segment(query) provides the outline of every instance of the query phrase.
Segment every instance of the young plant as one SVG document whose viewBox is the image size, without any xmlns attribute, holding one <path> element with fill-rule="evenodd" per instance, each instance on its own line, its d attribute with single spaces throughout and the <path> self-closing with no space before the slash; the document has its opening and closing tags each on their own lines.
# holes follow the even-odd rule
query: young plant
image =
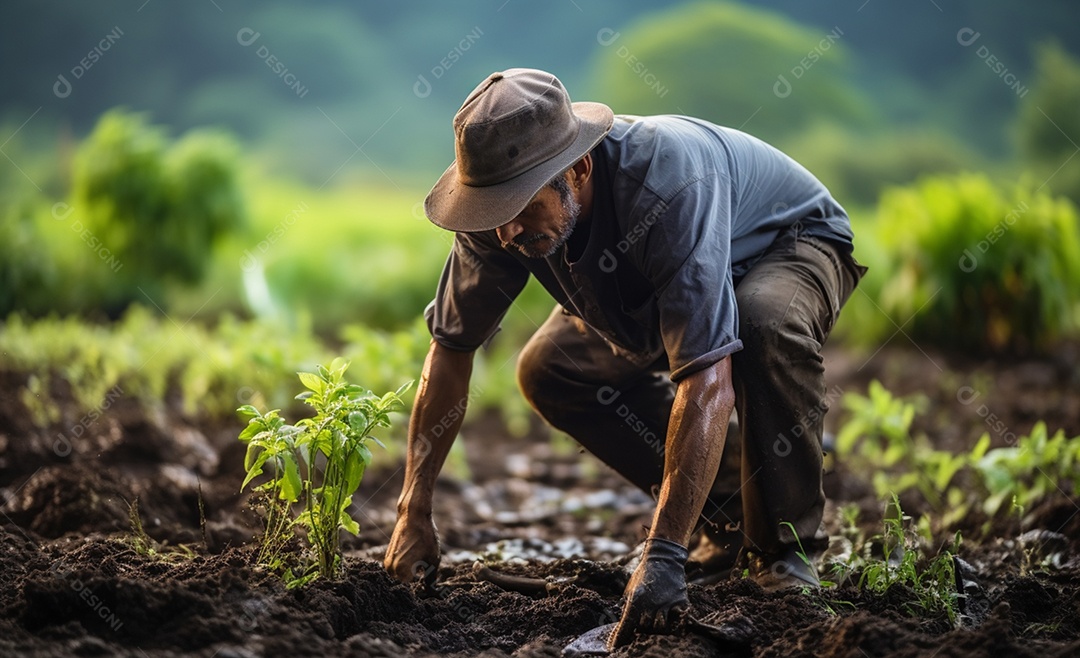
<svg viewBox="0 0 1080 658">
<path fill-rule="evenodd" d="M 282 552 L 298 524 L 304 531 L 312 554 L 298 577 L 287 571 L 287 578 L 297 585 L 319 576 L 335 578 L 340 572 L 340 529 L 358 535 L 360 527 L 347 510 L 373 456 L 367 443 L 383 444 L 370 433 L 376 429 L 390 427 L 389 413 L 402 406 L 401 395 L 411 386 L 411 382 L 381 396 L 343 379 L 349 363 L 338 357 L 329 368 L 319 365 L 316 373 L 297 373 L 306 390 L 296 397 L 315 410 L 314 416 L 288 426 L 276 410 L 263 414 L 251 405 L 241 406 L 238 412 L 250 420 L 239 438 L 249 445 L 245 459 L 246 477 L 240 489 L 262 474 L 265 466 L 271 464 L 274 470 L 269 480 L 254 489 L 268 494 L 267 528 L 259 556 L 260 563 L 276 568 L 283 567 Z M 292 515 L 294 503 L 302 506 L 298 517 Z"/>
<path fill-rule="evenodd" d="M 883 521 L 884 533 L 879 537 L 885 549 L 885 558 L 880 560 L 867 560 L 857 584 L 858 589 L 882 594 L 895 585 L 907 586 L 914 596 L 914 600 L 902 606 L 910 614 L 937 615 L 943 613 L 954 627 L 957 623 L 958 611 L 954 558 L 960 544 L 960 532 L 956 533 L 952 545 L 930 560 L 921 571 L 918 567 L 919 542 L 905 531 L 905 524 L 912 519 L 903 513 L 897 496 L 893 494 L 891 502 L 887 504 L 885 517 Z"/>
<path fill-rule="evenodd" d="M 847 503 L 840 506 L 838 510 L 842 523 L 839 550 L 833 551 L 830 545 L 830 555 L 824 560 L 823 567 L 831 576 L 831 581 L 837 585 L 842 585 L 847 583 L 854 573 L 858 571 L 865 562 L 864 554 L 867 547 L 867 540 L 865 534 L 859 529 L 858 522 L 861 508 L 855 503 Z"/>
<path fill-rule="evenodd" d="M 840 608 L 854 609 L 855 605 L 851 602 L 827 596 L 823 592 L 837 587 L 837 582 L 821 579 L 820 582 L 821 590 L 807 586 L 801 589 L 802 594 L 810 598 L 813 603 L 833 616 L 838 616 Z M 787 527 L 795 538 L 798 549 L 795 554 L 801 561 L 815 571 L 817 571 L 810 557 L 804 548 L 793 524 L 785 521 L 780 524 Z"/>
<path fill-rule="evenodd" d="M 931 450 L 924 439 L 918 440 L 912 435 L 911 426 L 916 414 L 925 408 L 928 400 L 920 395 L 907 398 L 896 397 L 875 379 L 870 383 L 866 396 L 855 393 L 846 393 L 842 403 L 850 415 L 837 435 L 837 454 L 853 471 L 871 473 L 876 495 L 880 498 L 888 496 L 890 492 L 902 493 L 916 487 L 931 494 L 929 502 L 936 502 L 932 488 L 922 485 L 927 478 L 919 467 L 920 456 Z"/>
<path fill-rule="evenodd" d="M 1010 500 L 1014 508 L 1032 509 L 1047 496 L 1059 493 L 1070 496 L 1080 492 L 1080 437 L 1067 438 L 1062 429 L 1050 436 L 1044 422 L 1037 422 L 1028 436 L 1021 436 L 1015 446 L 995 448 L 986 452 L 973 462 L 988 495 L 983 502 L 983 510 L 991 517 L 1008 510 Z M 988 434 L 982 440 L 989 441 Z"/>
<path fill-rule="evenodd" d="M 985 436 L 967 453 L 955 453 L 934 448 L 924 434 L 913 435 L 910 428 L 917 413 L 925 408 L 927 401 L 922 395 L 905 398 L 895 396 L 875 380 L 870 383 L 867 397 L 852 392 L 845 395 L 842 403 L 851 414 L 840 430 L 837 439 L 837 452 L 853 472 L 872 473 L 872 482 L 876 495 L 881 498 L 915 489 L 930 506 L 942 515 L 942 525 L 947 526 L 965 517 L 973 501 L 968 490 L 953 483 L 958 475 L 965 472 L 986 453 L 989 447 L 989 437 Z"/>
</svg>

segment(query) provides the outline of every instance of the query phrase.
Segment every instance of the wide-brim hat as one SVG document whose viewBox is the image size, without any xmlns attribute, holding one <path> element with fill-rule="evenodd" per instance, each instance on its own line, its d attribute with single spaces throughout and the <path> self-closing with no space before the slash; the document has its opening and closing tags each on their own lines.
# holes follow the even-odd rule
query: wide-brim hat
<svg viewBox="0 0 1080 658">
<path fill-rule="evenodd" d="M 552 74 L 534 69 L 516 68 L 492 74 L 472 91 L 454 117 L 456 159 L 444 172 L 425 200 L 425 214 L 436 226 L 455 231 L 471 232 L 491 230 L 510 222 L 546 184 L 586 155 L 608 134 L 613 124 L 613 112 L 607 105 L 593 102 L 572 102 L 561 82 Z"/>
</svg>

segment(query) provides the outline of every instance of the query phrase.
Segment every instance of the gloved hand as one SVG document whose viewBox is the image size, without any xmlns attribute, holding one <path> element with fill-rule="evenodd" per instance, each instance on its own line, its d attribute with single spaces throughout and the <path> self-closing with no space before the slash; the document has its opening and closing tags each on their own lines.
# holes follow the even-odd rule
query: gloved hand
<svg viewBox="0 0 1080 658">
<path fill-rule="evenodd" d="M 400 513 L 384 559 L 384 568 L 395 578 L 406 583 L 419 578 L 430 588 L 434 583 L 440 561 L 440 546 L 436 528 L 430 515 L 419 517 L 405 513 Z"/>
<path fill-rule="evenodd" d="M 685 564 L 688 557 L 687 548 L 670 540 L 652 537 L 646 541 L 641 561 L 628 583 L 625 592 L 626 600 L 620 621 L 611 634 L 608 649 L 611 650 L 632 642 L 636 633 L 664 633 L 672 631 L 683 613 L 689 606 L 685 577 Z"/>
</svg>

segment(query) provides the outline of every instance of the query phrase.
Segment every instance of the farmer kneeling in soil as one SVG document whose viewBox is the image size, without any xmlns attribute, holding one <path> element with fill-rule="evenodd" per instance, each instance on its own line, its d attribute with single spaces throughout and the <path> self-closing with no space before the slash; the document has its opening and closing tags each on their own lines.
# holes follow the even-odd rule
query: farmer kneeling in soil
<svg viewBox="0 0 1080 658">
<path fill-rule="evenodd" d="M 687 605 L 686 577 L 745 570 L 766 589 L 819 584 L 815 571 L 796 555 L 799 540 L 809 553 L 823 540 L 822 421 L 827 406 L 820 349 L 864 270 L 851 256 L 853 236 L 847 214 L 813 175 L 782 153 L 746 133 L 683 116 L 616 116 L 602 103 L 572 102 L 556 76 L 533 69 L 513 69 L 491 75 L 470 94 L 454 118 L 456 159 L 427 196 L 424 210 L 433 223 L 457 234 L 426 321 L 433 336 L 410 424 L 407 464 L 397 523 L 385 560 L 387 571 L 405 582 L 417 577 L 417 565 L 438 565 L 440 548 L 431 512 L 434 483 L 459 428 L 475 351 L 489 340 L 532 274 L 558 303 L 518 357 L 521 390 L 542 417 L 658 500 L 641 559 L 625 590 L 626 601 L 613 643 L 624 644 L 637 632 L 668 631 Z M 741 458 L 721 460 L 733 409 L 741 427 Z M 693 533 L 703 523 L 703 538 L 689 566 L 687 547 Z"/>
</svg>

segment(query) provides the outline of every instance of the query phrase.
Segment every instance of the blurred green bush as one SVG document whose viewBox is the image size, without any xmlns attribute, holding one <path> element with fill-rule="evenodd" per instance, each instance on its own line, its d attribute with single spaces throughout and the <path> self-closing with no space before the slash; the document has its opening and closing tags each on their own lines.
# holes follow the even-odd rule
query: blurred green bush
<svg viewBox="0 0 1080 658">
<path fill-rule="evenodd" d="M 601 30 L 597 37 L 600 44 L 592 61 L 589 99 L 607 103 L 618 113 L 643 115 L 673 113 L 696 116 L 752 133 L 774 143 L 799 134 L 822 116 L 851 127 L 873 125 L 879 116 L 873 105 L 848 82 L 848 53 L 840 26 L 827 30 L 803 26 L 774 11 L 725 2 L 688 4 L 660 11 L 639 20 L 618 32 Z"/>
<path fill-rule="evenodd" d="M 783 150 L 819 178 L 846 209 L 871 207 L 877 203 L 882 192 L 888 187 L 911 183 L 930 174 L 956 173 L 969 168 L 977 162 L 977 156 L 955 138 L 945 135 L 907 130 L 886 133 L 860 134 L 845 126 L 823 122 L 784 142 Z"/>
<path fill-rule="evenodd" d="M 861 239 L 877 251 L 872 259 L 860 256 L 877 274 L 860 286 L 866 295 L 856 294 L 844 333 L 867 342 L 883 340 L 900 328 L 918 343 L 977 353 L 1024 352 L 1049 348 L 1056 339 L 1080 328 L 1080 224 L 1075 207 L 1065 198 L 1057 198 L 1027 182 L 1002 189 L 983 175 L 966 174 L 957 176 L 928 178 L 910 187 L 892 189 L 883 196 L 875 226 L 857 229 L 857 249 Z"/>
<path fill-rule="evenodd" d="M 161 128 L 148 125 L 145 116 L 114 109 L 103 116 L 76 155 L 73 176 L 73 208 L 94 238 L 111 251 L 119 267 L 114 268 L 121 282 L 110 287 L 123 289 L 121 302 L 137 301 L 141 296 L 135 289 L 173 280 L 185 283 L 198 282 L 206 270 L 216 240 L 244 225 L 245 214 L 237 178 L 237 146 L 224 133 L 192 132 L 171 145 Z"/>
<path fill-rule="evenodd" d="M 68 200 L 52 201 L 44 194 L 25 194 L 2 209 L 4 222 L 0 229 L 0 271 L 5 275 L 0 293 L 0 315 L 17 310 L 39 316 L 52 311 L 117 316 L 132 302 L 158 301 L 169 284 L 192 284 L 199 281 L 207 270 L 217 241 L 245 225 L 245 212 L 238 182 L 238 148 L 227 135 L 207 131 L 191 132 L 172 144 L 161 128 L 149 125 L 143 115 L 116 110 L 104 114 L 90 136 L 78 147 L 71 170 L 72 190 Z"/>
</svg>

